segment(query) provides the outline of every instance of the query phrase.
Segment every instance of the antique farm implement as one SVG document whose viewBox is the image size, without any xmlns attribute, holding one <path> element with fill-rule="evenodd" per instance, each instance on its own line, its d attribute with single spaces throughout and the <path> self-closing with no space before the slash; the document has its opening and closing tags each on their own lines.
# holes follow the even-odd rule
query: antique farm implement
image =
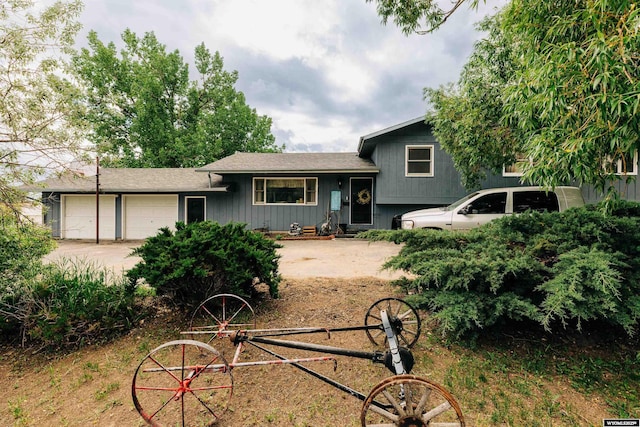
<svg viewBox="0 0 640 427">
<path fill-rule="evenodd" d="M 197 426 L 214 424 L 226 410 L 234 388 L 232 373 L 234 368 L 264 365 L 288 364 L 363 401 L 360 419 L 362 426 L 398 427 L 460 427 L 466 425 L 458 403 L 448 391 L 431 381 L 410 374 L 414 361 L 410 349 L 417 342 L 420 332 L 420 318 L 417 311 L 403 300 L 395 298 L 382 299 L 373 304 L 366 313 L 364 325 L 333 328 L 309 327 L 270 329 L 256 329 L 254 311 L 246 300 L 231 294 L 220 294 L 207 299 L 196 309 L 191 320 L 190 330 L 182 333 L 200 339 L 185 339 L 167 342 L 152 350 L 139 364 L 132 381 L 132 396 L 135 407 L 143 418 L 152 426 Z M 386 366 L 394 375 L 380 382 L 367 395 L 307 367 L 314 362 L 336 361 L 334 357 L 325 355 L 344 356 L 369 360 Z M 310 342 L 283 340 L 286 336 L 327 333 L 364 331 L 371 342 L 385 351 L 368 351 L 322 345 Z M 324 354 L 320 356 L 288 358 L 272 350 L 279 347 Z M 231 363 L 212 346 L 213 340 L 233 343 L 234 348 Z M 267 360 L 240 361 L 241 356 L 247 348 L 253 348 L 268 356 Z"/>
</svg>

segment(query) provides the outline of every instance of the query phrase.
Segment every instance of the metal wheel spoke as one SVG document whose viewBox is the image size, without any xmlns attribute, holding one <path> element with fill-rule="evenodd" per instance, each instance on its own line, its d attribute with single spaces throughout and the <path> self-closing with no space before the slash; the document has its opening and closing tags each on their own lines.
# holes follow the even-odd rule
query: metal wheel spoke
<svg viewBox="0 0 640 427">
<path fill-rule="evenodd" d="M 132 386 L 132 396 L 136 409 L 145 420 L 154 426 L 174 426 L 209 425 L 220 417 L 228 407 L 228 403 L 233 391 L 233 381 L 229 366 L 222 356 L 210 346 L 199 341 L 187 340 L 179 340 L 166 343 L 151 351 L 140 363 L 134 375 Z"/>
<path fill-rule="evenodd" d="M 153 419 L 173 400 L 177 394 L 176 392 L 172 398 L 168 400 L 153 413 L 149 419 Z"/>
<path fill-rule="evenodd" d="M 195 398 L 214 418 L 218 419 L 220 416 L 216 414 L 214 410 L 210 408 L 208 404 L 201 399 L 194 391 L 195 390 L 190 390 L 190 394 L 195 397 Z"/>
<path fill-rule="evenodd" d="M 166 367 L 158 361 L 153 357 L 152 356 L 148 356 L 149 361 L 150 360 L 159 367 L 162 371 L 166 373 L 174 379 L 178 384 L 182 381 L 172 373 L 170 369 Z"/>
<path fill-rule="evenodd" d="M 185 420 L 186 422 L 185 411 L 184 399 L 182 396 L 181 401 L 181 415 L 182 427 L 186 427 Z"/>
<path fill-rule="evenodd" d="M 202 308 L 204 312 L 210 316 L 217 324 L 220 324 L 224 322 L 219 319 L 218 319 L 216 315 L 215 315 L 205 306 L 202 307 Z"/>
<path fill-rule="evenodd" d="M 226 323 L 229 324 L 240 314 L 240 312 L 247 306 L 243 304 L 229 319 L 230 320 Z"/>
<path fill-rule="evenodd" d="M 191 319 L 190 327 L 191 335 L 196 339 L 200 339 L 208 343 L 212 342 L 215 338 L 224 338 L 234 331 L 241 328 L 248 329 L 255 329 L 255 314 L 253 309 L 248 302 L 238 296 L 231 294 L 219 294 L 211 297 L 202 302 L 194 312 Z"/>
</svg>

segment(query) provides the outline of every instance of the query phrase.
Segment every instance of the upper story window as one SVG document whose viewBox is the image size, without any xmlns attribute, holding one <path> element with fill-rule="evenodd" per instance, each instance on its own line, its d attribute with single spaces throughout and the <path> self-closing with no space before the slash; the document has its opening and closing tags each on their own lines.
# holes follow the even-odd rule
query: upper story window
<svg viewBox="0 0 640 427">
<path fill-rule="evenodd" d="M 638 175 L 638 154 L 637 150 L 633 152 L 633 155 L 629 154 L 625 154 L 620 156 L 614 161 L 607 163 L 612 167 L 615 174 L 620 175 Z"/>
<path fill-rule="evenodd" d="M 296 204 L 317 205 L 317 178 L 254 178 L 253 183 L 253 203 L 258 205 L 265 204 Z"/>
<path fill-rule="evenodd" d="M 434 154 L 434 145 L 407 145 L 405 157 L 406 161 L 405 166 L 405 176 L 410 177 L 429 177 L 434 176 L 434 166 L 433 162 Z"/>
<path fill-rule="evenodd" d="M 523 174 L 524 168 L 527 164 L 531 164 L 531 159 L 525 155 L 521 153 L 516 153 L 516 159 L 515 163 L 509 165 L 505 165 L 503 169 L 503 176 L 507 177 L 510 176 L 522 176 Z"/>
</svg>

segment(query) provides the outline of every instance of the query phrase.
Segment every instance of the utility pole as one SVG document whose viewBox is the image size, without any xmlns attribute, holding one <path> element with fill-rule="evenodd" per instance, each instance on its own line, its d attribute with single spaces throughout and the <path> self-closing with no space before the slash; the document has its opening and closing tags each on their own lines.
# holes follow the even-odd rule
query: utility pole
<svg viewBox="0 0 640 427">
<path fill-rule="evenodd" d="M 96 157 L 96 244 L 100 244 L 99 235 L 99 220 L 100 210 L 99 195 L 100 183 L 99 178 L 100 174 L 99 157 Z"/>
</svg>

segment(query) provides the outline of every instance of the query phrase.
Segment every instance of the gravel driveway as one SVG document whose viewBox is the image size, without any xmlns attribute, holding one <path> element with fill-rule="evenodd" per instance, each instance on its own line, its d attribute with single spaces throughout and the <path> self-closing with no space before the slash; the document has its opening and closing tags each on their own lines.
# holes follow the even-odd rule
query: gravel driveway
<svg viewBox="0 0 640 427">
<path fill-rule="evenodd" d="M 370 242 L 366 240 L 349 238 L 340 238 L 331 240 L 284 240 L 277 242 L 283 246 L 277 251 L 281 255 L 279 271 L 284 278 L 327 277 L 374 277 L 384 279 L 393 279 L 403 276 L 402 272 L 381 271 L 381 266 L 385 261 L 399 252 L 400 246 L 390 242 Z M 60 258 L 77 258 L 91 260 L 101 265 L 119 270 L 127 270 L 133 267 L 141 258 L 129 256 L 133 249 L 143 242 L 137 241 L 113 242 L 101 242 L 60 240 L 57 249 L 44 259 L 53 260 Z"/>
</svg>

